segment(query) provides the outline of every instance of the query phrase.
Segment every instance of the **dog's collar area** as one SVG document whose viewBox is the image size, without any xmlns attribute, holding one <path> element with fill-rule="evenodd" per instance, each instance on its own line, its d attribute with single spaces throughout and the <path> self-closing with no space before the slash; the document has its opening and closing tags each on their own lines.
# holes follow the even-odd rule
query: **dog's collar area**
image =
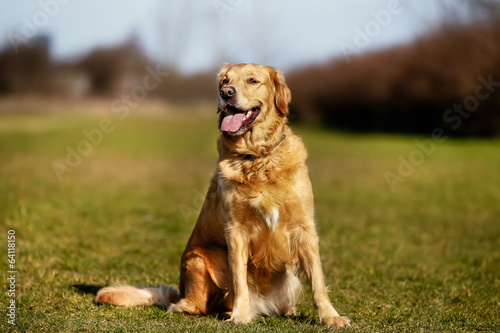
<svg viewBox="0 0 500 333">
<path fill-rule="evenodd" d="M 271 154 L 286 138 L 286 134 L 283 134 L 275 145 L 266 152 L 268 153 L 262 154 L 262 153 L 258 155 L 248 154 L 243 154 L 245 155 L 237 154 L 240 155 L 246 160 L 254 160 L 260 158 L 265 157 Z"/>
</svg>

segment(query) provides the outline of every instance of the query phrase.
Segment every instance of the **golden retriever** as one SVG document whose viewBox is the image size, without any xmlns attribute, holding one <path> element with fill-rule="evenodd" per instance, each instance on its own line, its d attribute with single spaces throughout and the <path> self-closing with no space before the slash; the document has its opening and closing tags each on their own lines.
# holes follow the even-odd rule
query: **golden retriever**
<svg viewBox="0 0 500 333">
<path fill-rule="evenodd" d="M 155 304 L 167 307 L 169 312 L 219 315 L 235 323 L 248 323 L 258 315 L 292 315 L 301 292 L 301 286 L 298 275 L 303 272 L 311 285 L 314 303 L 321 323 L 336 327 L 349 326 L 349 319 L 340 316 L 331 303 L 325 286 L 313 214 L 313 194 L 306 164 L 307 151 L 302 140 L 286 125 L 291 95 L 280 70 L 253 64 L 226 64 L 218 74 L 219 92 L 218 110 L 220 114 L 219 127 L 222 133 L 218 141 L 219 162 L 200 214 L 181 260 L 179 291 L 163 285 L 158 288 L 121 286 L 103 288 L 97 293 L 96 302 L 126 306 Z"/>
</svg>

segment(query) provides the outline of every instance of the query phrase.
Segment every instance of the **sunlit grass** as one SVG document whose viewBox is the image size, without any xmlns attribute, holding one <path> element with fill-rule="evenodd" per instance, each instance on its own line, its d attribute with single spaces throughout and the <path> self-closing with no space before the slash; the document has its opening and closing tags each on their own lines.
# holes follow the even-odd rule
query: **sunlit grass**
<svg viewBox="0 0 500 333">
<path fill-rule="evenodd" d="M 12 329 L 23 332 L 86 331 L 223 331 L 279 331 L 314 332 L 329 329 L 319 326 L 307 287 L 296 316 L 288 318 L 262 318 L 247 327 L 231 325 L 213 318 L 169 314 L 157 307 L 125 309 L 92 304 L 93 294 L 98 286 L 117 284 L 177 285 L 180 257 L 193 226 L 217 158 L 215 143 L 218 134 L 215 115 L 189 114 L 132 116 L 124 120 L 111 118 L 116 126 L 82 161 L 59 179 L 53 171 L 53 162 L 65 163 L 67 145 L 74 148 L 85 138 L 81 131 L 96 129 L 102 117 L 64 114 L 5 116 L 0 117 L 0 212 L 2 245 L 10 228 L 16 231 L 17 261 L 17 297 L 16 327 L 8 325 L 5 315 L 0 321 L 0 331 Z M 436 151 L 392 192 L 384 176 L 385 172 L 397 172 L 400 156 L 407 157 L 416 148 L 414 138 L 379 135 L 354 135 L 301 126 L 293 126 L 308 145 L 310 173 L 315 192 L 316 215 L 325 274 L 334 307 L 353 320 L 353 330 L 369 332 L 434 331 L 499 331 L 500 289 L 500 141 L 450 140 L 436 146 Z M 5 246 L 0 268 L 7 271 Z M 2 304 L 6 304 L 6 284 L 2 284 Z"/>
</svg>

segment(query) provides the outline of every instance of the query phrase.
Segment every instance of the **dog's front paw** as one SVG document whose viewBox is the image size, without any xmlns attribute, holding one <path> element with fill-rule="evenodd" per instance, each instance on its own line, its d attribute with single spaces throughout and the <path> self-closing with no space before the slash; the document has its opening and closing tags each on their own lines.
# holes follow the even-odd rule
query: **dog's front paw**
<svg viewBox="0 0 500 333">
<path fill-rule="evenodd" d="M 251 317 L 250 313 L 240 313 L 238 314 L 233 311 L 233 312 L 230 319 L 227 320 L 227 322 L 239 324 L 246 324 L 250 322 L 251 321 Z"/>
<path fill-rule="evenodd" d="M 321 322 L 326 325 L 333 326 L 331 327 L 341 328 L 350 326 L 350 319 L 346 317 L 336 316 L 328 316 L 330 317 L 321 318 Z"/>
</svg>

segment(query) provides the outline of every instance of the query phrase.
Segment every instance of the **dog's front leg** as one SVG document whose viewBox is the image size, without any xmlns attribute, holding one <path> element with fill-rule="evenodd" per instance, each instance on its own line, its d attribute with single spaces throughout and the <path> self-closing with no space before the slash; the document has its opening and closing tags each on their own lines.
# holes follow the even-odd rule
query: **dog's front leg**
<svg viewBox="0 0 500 333">
<path fill-rule="evenodd" d="M 320 260 L 318 238 L 314 225 L 312 223 L 305 227 L 297 236 L 300 263 L 310 283 L 313 295 L 313 300 L 318 312 L 320 322 L 324 324 L 336 327 L 344 327 L 349 326 L 350 320 L 345 317 L 340 317 L 338 313 L 334 308 L 329 299 L 324 280 L 323 272 Z"/>
<path fill-rule="evenodd" d="M 248 247 L 249 247 L 248 238 L 245 236 L 243 228 L 233 225 L 227 232 L 228 256 L 230 271 L 232 276 L 233 298 L 233 308 L 231 317 L 229 321 L 236 323 L 247 323 L 251 321 L 251 314 L 249 304 L 249 293 L 247 279 Z"/>
</svg>

